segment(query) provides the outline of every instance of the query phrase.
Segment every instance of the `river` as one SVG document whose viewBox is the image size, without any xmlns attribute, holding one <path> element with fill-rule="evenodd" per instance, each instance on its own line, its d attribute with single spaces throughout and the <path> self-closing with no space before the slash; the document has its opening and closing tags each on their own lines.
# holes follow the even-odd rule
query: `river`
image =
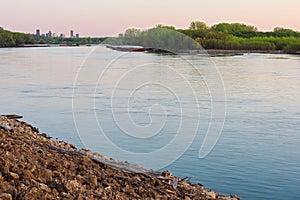
<svg viewBox="0 0 300 200">
<path fill-rule="evenodd" d="M 75 144 L 78 148 L 87 148 L 108 156 L 158 170 L 170 169 L 177 176 L 190 177 L 192 182 L 199 182 L 220 193 L 239 195 L 243 199 L 292 199 L 300 196 L 300 56 L 277 54 L 246 54 L 237 56 L 213 57 L 206 55 L 161 55 L 136 52 L 130 53 L 113 51 L 102 46 L 85 47 L 13 48 L 0 49 L 0 114 L 19 114 L 24 116 L 24 120 L 40 128 L 40 132 L 45 132 L 54 138 Z"/>
</svg>

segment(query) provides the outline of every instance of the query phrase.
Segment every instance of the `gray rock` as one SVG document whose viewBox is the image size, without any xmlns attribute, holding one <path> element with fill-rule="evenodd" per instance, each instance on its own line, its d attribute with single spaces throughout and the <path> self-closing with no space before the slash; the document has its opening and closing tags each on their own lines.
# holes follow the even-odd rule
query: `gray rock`
<svg viewBox="0 0 300 200">
<path fill-rule="evenodd" d="M 0 124 L 0 128 L 1 128 L 7 131 L 10 131 L 12 129 L 10 127 L 6 125 Z"/>
</svg>

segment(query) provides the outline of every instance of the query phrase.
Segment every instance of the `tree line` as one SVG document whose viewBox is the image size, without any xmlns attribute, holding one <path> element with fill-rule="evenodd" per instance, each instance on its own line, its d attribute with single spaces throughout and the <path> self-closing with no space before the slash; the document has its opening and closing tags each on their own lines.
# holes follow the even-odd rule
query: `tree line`
<svg viewBox="0 0 300 200">
<path fill-rule="evenodd" d="M 96 44 L 105 41 L 105 43 L 117 44 L 140 45 L 145 47 L 168 48 L 172 50 L 176 50 L 182 48 L 195 48 L 195 42 L 206 49 L 237 50 L 278 50 L 290 53 L 299 52 L 300 50 L 300 32 L 285 28 L 277 27 L 271 31 L 265 32 L 259 31 L 256 27 L 240 23 L 222 23 L 216 24 L 211 27 L 200 21 L 193 21 L 187 29 L 177 29 L 173 26 L 159 25 L 151 29 L 145 30 L 144 31 L 133 28 L 127 30 L 117 37 L 111 38 L 69 38 L 55 37 L 49 38 L 42 36 L 38 37 L 32 34 L 21 33 L 4 30 L 0 30 L 0 47 L 16 47 L 25 44 Z"/>
<path fill-rule="evenodd" d="M 13 32 L 5 30 L 0 30 L 0 47 L 14 47 L 18 46 L 22 44 L 33 44 L 35 43 L 35 39 L 33 35 L 31 34 L 26 34 L 17 32 Z"/>
<path fill-rule="evenodd" d="M 133 28 L 127 30 L 116 38 L 110 38 L 109 42 L 112 42 L 116 44 L 125 44 L 146 46 L 150 44 L 149 40 L 153 40 L 157 43 L 166 43 L 167 47 L 177 45 L 181 41 L 174 37 L 174 34 L 170 33 L 165 35 L 162 31 L 158 31 L 161 33 L 149 34 L 153 29 L 162 28 L 178 32 L 183 34 L 191 38 L 202 46 L 203 48 L 208 49 L 235 50 L 278 50 L 290 53 L 299 52 L 300 50 L 300 32 L 289 29 L 277 27 L 272 31 L 266 32 L 259 31 L 256 27 L 249 25 L 238 23 L 220 23 L 209 27 L 203 22 L 199 21 L 195 21 L 190 23 L 189 29 L 177 29 L 172 26 L 158 25 L 154 28 L 143 31 Z M 153 38 L 154 34 L 157 38 Z"/>
<path fill-rule="evenodd" d="M 16 47 L 21 46 L 25 44 L 95 44 L 103 42 L 106 38 L 89 38 L 91 37 L 85 38 L 71 38 L 53 37 L 37 36 L 33 34 L 23 33 L 17 32 L 13 32 L 6 30 L 0 30 L 0 48 L 3 47 Z"/>
<path fill-rule="evenodd" d="M 60 37 L 51 37 L 39 36 L 41 37 L 36 37 L 36 43 L 41 44 L 98 44 L 102 42 L 107 38 L 105 37 L 102 38 L 98 37 L 94 38 L 90 37 L 82 37 L 78 38 L 74 37 L 70 38 Z"/>
</svg>

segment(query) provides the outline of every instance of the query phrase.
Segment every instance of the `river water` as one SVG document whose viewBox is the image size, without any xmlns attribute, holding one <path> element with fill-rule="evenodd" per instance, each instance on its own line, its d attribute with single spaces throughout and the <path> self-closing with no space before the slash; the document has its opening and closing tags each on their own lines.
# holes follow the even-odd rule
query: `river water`
<svg viewBox="0 0 300 200">
<path fill-rule="evenodd" d="M 291 55 L 247 54 L 242 56 L 212 57 L 205 55 L 162 55 L 142 53 L 128 53 L 113 51 L 102 46 L 90 47 L 11 48 L 7 49 L 0 49 L 0 114 L 16 113 L 24 116 L 24 120 L 40 128 L 40 132 L 45 132 L 54 138 L 75 144 L 78 148 L 87 148 L 108 156 L 158 170 L 170 169 L 177 176 L 190 177 L 192 182 L 199 182 L 218 192 L 228 194 L 237 194 L 244 199 L 291 199 L 300 196 L 300 57 Z"/>
</svg>

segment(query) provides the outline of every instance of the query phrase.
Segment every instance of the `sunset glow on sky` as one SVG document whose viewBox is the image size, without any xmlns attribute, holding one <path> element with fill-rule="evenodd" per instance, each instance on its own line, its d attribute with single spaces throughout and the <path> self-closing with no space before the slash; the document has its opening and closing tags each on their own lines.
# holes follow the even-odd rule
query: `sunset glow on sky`
<svg viewBox="0 0 300 200">
<path fill-rule="evenodd" d="M 116 35 L 131 27 L 145 29 L 159 24 L 172 25 L 178 28 L 188 28 L 191 21 L 199 20 L 211 25 L 222 22 L 238 22 L 256 26 L 260 30 L 266 31 L 271 30 L 275 27 L 285 27 L 300 31 L 300 0 L 254 0 L 250 1 L 230 0 L 212 0 L 208 1 L 196 0 L 109 0 L 28 0 L 24 1 L 16 0 L 11 0 L 7 1 L 1 0 L 0 25 L 9 30 L 34 33 L 37 28 L 44 32 L 50 31 L 58 33 L 64 33 L 68 35 L 71 29 L 83 36 L 107 36 Z"/>
</svg>

